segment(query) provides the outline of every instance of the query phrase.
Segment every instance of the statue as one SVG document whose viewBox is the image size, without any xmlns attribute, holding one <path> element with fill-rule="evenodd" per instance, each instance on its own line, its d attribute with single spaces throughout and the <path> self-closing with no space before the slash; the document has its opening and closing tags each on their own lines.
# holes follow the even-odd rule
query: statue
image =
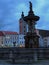
<svg viewBox="0 0 49 65">
<path fill-rule="evenodd" d="M 32 11 L 32 3 L 30 2 L 29 1 L 30 5 L 30 11 Z"/>
</svg>

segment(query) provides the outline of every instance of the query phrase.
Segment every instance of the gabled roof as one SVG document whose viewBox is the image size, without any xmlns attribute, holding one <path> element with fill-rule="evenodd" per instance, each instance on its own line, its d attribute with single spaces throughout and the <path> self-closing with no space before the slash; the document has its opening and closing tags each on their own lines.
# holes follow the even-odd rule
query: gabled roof
<svg viewBox="0 0 49 65">
<path fill-rule="evenodd" d="M 5 35 L 17 35 L 18 33 L 17 32 L 7 31 L 0 31 L 0 36 Z"/>
<path fill-rule="evenodd" d="M 4 36 L 4 35 L 2 31 L 0 31 L 0 36 Z"/>
<path fill-rule="evenodd" d="M 49 35 L 49 30 L 47 30 L 37 29 L 39 30 L 39 34 L 44 37 L 48 37 Z"/>
<path fill-rule="evenodd" d="M 17 32 L 5 31 L 2 32 L 5 34 L 13 35 L 18 34 Z"/>
</svg>

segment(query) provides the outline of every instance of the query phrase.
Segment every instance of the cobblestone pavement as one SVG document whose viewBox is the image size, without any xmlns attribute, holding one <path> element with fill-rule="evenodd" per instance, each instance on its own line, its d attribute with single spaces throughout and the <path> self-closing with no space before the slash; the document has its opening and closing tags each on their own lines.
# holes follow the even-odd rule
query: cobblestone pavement
<svg viewBox="0 0 49 65">
<path fill-rule="evenodd" d="M 34 65 L 49 65 L 49 60 L 39 60 L 41 61 L 31 64 Z"/>
<path fill-rule="evenodd" d="M 39 62 L 35 62 L 31 64 L 15 64 L 7 63 L 6 60 L 0 60 L 0 65 L 49 65 L 49 60 L 40 60 Z"/>
</svg>

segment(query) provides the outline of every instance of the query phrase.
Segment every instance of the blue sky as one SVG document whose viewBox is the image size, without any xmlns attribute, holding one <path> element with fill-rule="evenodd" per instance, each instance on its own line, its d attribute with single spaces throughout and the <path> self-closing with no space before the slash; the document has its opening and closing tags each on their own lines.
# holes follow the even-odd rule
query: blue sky
<svg viewBox="0 0 49 65">
<path fill-rule="evenodd" d="M 21 16 L 21 12 L 23 11 L 25 16 L 28 14 L 29 8 L 29 1 L 31 1 L 33 4 L 33 9 L 35 14 L 40 16 L 40 19 L 37 23 L 36 28 L 40 29 L 44 29 L 49 30 L 49 0 L 4 0 L 0 0 L 0 30 L 9 31 L 17 31 L 18 33 L 19 29 L 19 20 Z"/>
</svg>

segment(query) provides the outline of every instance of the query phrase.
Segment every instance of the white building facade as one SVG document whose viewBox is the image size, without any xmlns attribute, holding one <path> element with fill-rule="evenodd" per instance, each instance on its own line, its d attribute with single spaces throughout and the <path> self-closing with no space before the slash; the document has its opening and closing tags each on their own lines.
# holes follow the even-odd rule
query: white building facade
<svg viewBox="0 0 49 65">
<path fill-rule="evenodd" d="M 44 40 L 42 36 L 40 34 L 39 41 L 39 47 L 44 47 Z"/>
<path fill-rule="evenodd" d="M 3 39 L 4 35 L 0 30 L 0 47 L 4 46 L 3 45 Z"/>
<path fill-rule="evenodd" d="M 49 37 L 45 37 L 43 38 L 44 40 L 44 47 L 49 47 Z"/>
<path fill-rule="evenodd" d="M 19 44 L 18 42 L 19 47 L 25 47 L 25 41 L 24 36 L 26 35 L 20 34 L 19 35 Z"/>
<path fill-rule="evenodd" d="M 3 35 L 2 37 L 0 35 L 0 38 L 2 38 L 2 42 L 0 40 L 0 43 L 7 47 L 13 47 L 15 43 L 15 46 L 19 45 L 18 44 L 18 33 L 16 32 L 6 31 L 2 31 Z"/>
</svg>

